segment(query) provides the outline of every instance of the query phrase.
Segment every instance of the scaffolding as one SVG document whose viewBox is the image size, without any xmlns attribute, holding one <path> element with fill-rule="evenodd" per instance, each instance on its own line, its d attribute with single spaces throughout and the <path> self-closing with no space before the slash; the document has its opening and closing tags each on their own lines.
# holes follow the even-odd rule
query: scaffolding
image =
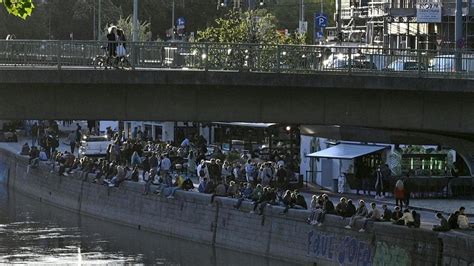
<svg viewBox="0 0 474 266">
<path fill-rule="evenodd" d="M 328 28 L 329 32 L 328 36 L 342 36 L 342 41 L 349 43 L 388 48 L 427 49 L 452 49 L 456 47 L 455 38 L 455 0 L 346 0 L 340 0 L 341 7 L 340 12 L 341 28 L 339 33 L 336 28 Z M 437 23 L 417 23 L 417 8 L 419 3 L 433 3 L 433 2 L 441 4 L 441 22 Z M 463 18 L 464 48 L 474 48 L 474 28 L 472 25 L 473 19 L 471 15 L 474 11 L 469 0 L 463 0 L 462 10 Z M 336 37 L 332 39 L 336 42 Z"/>
</svg>

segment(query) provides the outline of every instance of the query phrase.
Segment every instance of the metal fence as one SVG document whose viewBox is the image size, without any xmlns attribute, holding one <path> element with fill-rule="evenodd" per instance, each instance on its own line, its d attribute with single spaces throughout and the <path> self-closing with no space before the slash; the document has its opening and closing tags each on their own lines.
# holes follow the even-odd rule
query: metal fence
<svg viewBox="0 0 474 266">
<path fill-rule="evenodd" d="M 335 72 L 353 74 L 363 73 L 374 75 L 394 75 L 439 76 L 457 78 L 474 78 L 474 51 L 455 51 L 392 49 L 365 47 L 282 45 L 252 44 L 196 43 L 132 42 L 126 42 L 128 58 L 133 69 L 153 69 L 172 68 L 186 70 L 227 71 L 241 72 L 245 71 L 275 73 L 302 73 Z M 0 42 L 0 67 L 55 67 L 59 69 L 66 68 L 93 68 L 96 57 L 107 56 L 107 50 L 102 48 L 109 46 L 107 42 L 85 41 L 62 41 L 10 40 Z M 456 65 L 458 61 L 462 62 L 456 71 Z"/>
</svg>

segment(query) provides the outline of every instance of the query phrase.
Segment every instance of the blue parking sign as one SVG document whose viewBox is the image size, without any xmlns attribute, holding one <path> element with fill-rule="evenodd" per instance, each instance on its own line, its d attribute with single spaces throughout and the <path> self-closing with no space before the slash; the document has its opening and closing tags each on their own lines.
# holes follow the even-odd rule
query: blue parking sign
<svg viewBox="0 0 474 266">
<path fill-rule="evenodd" d="M 326 15 L 322 13 L 315 13 L 315 25 L 319 27 L 320 28 L 324 28 L 328 26 L 328 19 L 327 15 Z"/>
</svg>

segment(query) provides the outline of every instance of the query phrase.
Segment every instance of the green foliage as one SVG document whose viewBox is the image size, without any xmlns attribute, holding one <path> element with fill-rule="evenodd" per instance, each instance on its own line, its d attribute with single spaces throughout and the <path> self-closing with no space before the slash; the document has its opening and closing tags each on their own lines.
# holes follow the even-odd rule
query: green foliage
<svg viewBox="0 0 474 266">
<path fill-rule="evenodd" d="M 33 0 L 0 0 L 0 3 L 3 3 L 8 13 L 15 16 L 25 19 L 32 14 L 33 10 L 35 7 L 32 1 Z"/>
<path fill-rule="evenodd" d="M 215 19 L 215 26 L 211 26 L 202 31 L 198 31 L 197 36 L 197 40 L 203 42 L 232 43 L 248 43 L 271 44 L 300 44 L 304 43 L 304 36 L 299 36 L 280 34 L 277 30 L 277 20 L 275 16 L 264 9 L 259 9 L 241 13 L 236 11 L 231 11 L 221 18 Z"/>
<path fill-rule="evenodd" d="M 133 21 L 129 15 L 127 18 L 120 17 L 120 18 L 117 23 L 118 28 L 123 28 L 125 36 L 129 39 L 126 40 L 131 40 L 131 38 L 133 30 Z M 152 37 L 152 34 L 150 30 L 150 23 L 145 21 L 141 23 L 139 20 L 139 30 L 138 28 L 139 34 L 138 41 L 150 41 Z"/>
</svg>

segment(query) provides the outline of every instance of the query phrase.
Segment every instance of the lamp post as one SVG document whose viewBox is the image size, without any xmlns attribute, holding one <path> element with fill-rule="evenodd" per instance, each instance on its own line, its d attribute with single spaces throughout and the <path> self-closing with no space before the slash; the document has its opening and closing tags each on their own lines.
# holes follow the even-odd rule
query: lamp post
<svg viewBox="0 0 474 266">
<path fill-rule="evenodd" d="M 134 0 L 133 5 L 133 23 L 132 38 L 133 42 L 135 42 L 139 41 L 139 35 L 138 37 L 139 32 L 138 27 L 138 0 Z"/>
<path fill-rule="evenodd" d="M 98 0 L 98 17 L 97 21 L 98 19 L 97 34 L 97 40 L 100 40 L 102 35 L 101 22 L 101 15 L 102 9 L 101 11 L 102 7 L 101 4 L 102 0 Z"/>
<path fill-rule="evenodd" d="M 455 48 L 456 52 L 455 55 L 455 68 L 456 72 L 461 71 L 462 71 L 461 50 L 463 47 L 464 43 L 462 31 L 463 31 L 462 4 L 462 0 L 456 0 L 455 22 Z"/>
<path fill-rule="evenodd" d="M 172 10 L 171 27 L 171 37 L 173 41 L 175 39 L 175 35 L 174 31 L 175 27 L 175 0 L 172 0 Z"/>
</svg>

